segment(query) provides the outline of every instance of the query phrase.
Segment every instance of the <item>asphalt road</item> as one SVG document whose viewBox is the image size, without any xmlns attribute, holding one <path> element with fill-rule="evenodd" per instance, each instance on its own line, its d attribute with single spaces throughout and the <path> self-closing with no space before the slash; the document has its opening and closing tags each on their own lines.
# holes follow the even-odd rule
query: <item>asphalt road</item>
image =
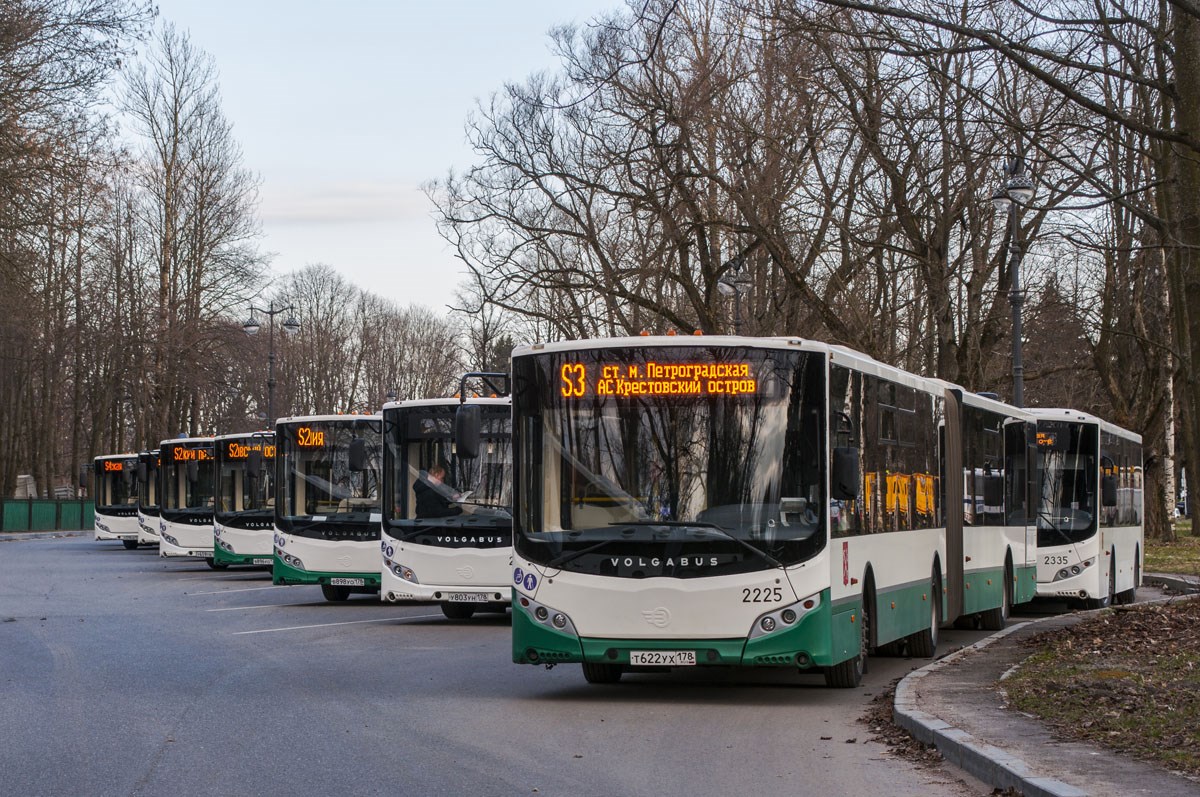
<svg viewBox="0 0 1200 797">
<path fill-rule="evenodd" d="M 706 670 L 626 676 L 618 686 L 590 686 L 575 665 L 546 669 L 511 664 L 509 619 L 486 614 L 465 622 L 445 621 L 437 607 L 387 605 L 360 595 L 343 604 L 325 603 L 316 587 L 273 587 L 266 571 L 212 571 L 199 561 L 159 559 L 155 550 L 126 551 L 120 544 L 76 538 L 0 542 L 0 793 L 18 795 L 752 795 L 962 795 L 991 793 L 943 769 L 922 769 L 891 755 L 860 721 L 874 695 L 925 660 L 873 659 L 863 688 L 827 690 L 821 678 L 780 671 L 731 672 Z M 976 641 L 983 632 L 943 631 L 942 650 Z"/>
</svg>

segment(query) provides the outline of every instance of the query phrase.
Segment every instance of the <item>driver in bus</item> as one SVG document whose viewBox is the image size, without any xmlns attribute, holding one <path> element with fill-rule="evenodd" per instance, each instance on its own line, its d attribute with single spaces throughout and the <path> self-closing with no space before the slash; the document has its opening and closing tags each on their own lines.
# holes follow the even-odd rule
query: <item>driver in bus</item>
<svg viewBox="0 0 1200 797">
<path fill-rule="evenodd" d="M 413 487 L 416 500 L 416 516 L 430 518 L 454 516 L 462 513 L 462 508 L 454 503 L 460 495 L 444 483 L 445 469 L 439 465 L 435 465 L 419 476 Z"/>
</svg>

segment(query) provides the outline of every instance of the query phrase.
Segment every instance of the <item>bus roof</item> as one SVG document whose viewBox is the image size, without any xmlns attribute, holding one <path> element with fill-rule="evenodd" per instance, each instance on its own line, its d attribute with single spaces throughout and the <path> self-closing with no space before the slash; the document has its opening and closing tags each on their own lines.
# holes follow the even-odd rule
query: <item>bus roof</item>
<svg viewBox="0 0 1200 797">
<path fill-rule="evenodd" d="M 139 455 L 135 452 L 130 453 L 97 455 L 99 456 L 94 457 L 94 461 L 126 459 L 136 459 Z"/>
<path fill-rule="evenodd" d="M 465 402 L 456 397 L 441 397 L 443 398 L 419 399 L 413 399 L 387 403 L 383 406 L 384 411 L 402 408 L 428 406 L 456 406 L 460 404 L 467 404 L 489 406 L 511 406 L 511 399 L 507 397 L 470 397 Z"/>
<path fill-rule="evenodd" d="M 162 440 L 160 444 L 160 448 L 172 445 L 201 445 L 213 443 L 214 437 L 208 436 L 206 437 L 182 437 Z"/>
<path fill-rule="evenodd" d="M 271 437 L 275 434 L 274 430 L 258 430 L 258 431 L 239 433 L 235 433 L 218 435 L 213 438 L 216 442 L 239 439 L 251 438 L 270 435 Z"/>
<path fill-rule="evenodd" d="M 1092 414 L 1077 410 L 1062 408 L 1031 408 L 1031 413 L 1038 419 L 1059 420 L 1099 425 L 1102 430 L 1123 438 L 1132 440 L 1140 444 L 1143 440 L 1140 434 L 1123 428 Z"/>
<path fill-rule="evenodd" d="M 331 414 L 281 417 L 276 421 L 276 425 L 316 422 L 342 422 L 346 423 L 368 421 L 380 421 L 382 417 L 380 413 L 372 414 Z"/>
</svg>

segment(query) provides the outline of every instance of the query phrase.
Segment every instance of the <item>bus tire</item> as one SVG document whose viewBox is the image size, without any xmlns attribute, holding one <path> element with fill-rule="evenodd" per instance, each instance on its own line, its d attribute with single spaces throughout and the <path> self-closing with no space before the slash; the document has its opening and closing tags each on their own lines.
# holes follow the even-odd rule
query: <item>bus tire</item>
<svg viewBox="0 0 1200 797">
<path fill-rule="evenodd" d="M 584 678 L 589 684 L 614 684 L 620 681 L 623 670 L 620 664 L 582 662 L 582 667 Z"/>
<path fill-rule="evenodd" d="M 873 607 L 869 607 L 873 590 L 864 590 L 862 606 L 859 613 L 859 653 L 851 658 L 826 668 L 824 674 L 826 686 L 833 688 L 854 688 L 858 687 L 867 671 L 867 662 L 871 637 L 870 623 Z"/>
<path fill-rule="evenodd" d="M 1011 599 L 1012 585 L 1011 564 L 1006 559 L 1003 575 L 1002 605 L 980 613 L 980 623 L 983 630 L 994 631 L 1003 630 L 1011 613 Z"/>
<path fill-rule="evenodd" d="M 208 566 L 212 569 L 217 570 L 226 569 L 228 566 L 228 564 L 222 563 L 217 563 L 213 557 L 207 557 L 205 560 Z"/>
<path fill-rule="evenodd" d="M 321 584 L 322 594 L 327 601 L 334 602 L 342 602 L 347 601 L 350 595 L 350 588 L 343 586 L 338 586 L 327 584 Z"/>
<path fill-rule="evenodd" d="M 912 634 L 907 637 L 907 650 L 909 655 L 915 658 L 932 658 L 936 653 L 941 621 L 941 599 L 940 576 L 935 568 L 931 577 L 930 594 L 930 621 L 928 627 Z"/>
<path fill-rule="evenodd" d="M 122 540 L 123 545 L 125 549 L 130 550 L 134 550 L 138 548 L 139 543 L 135 540 Z"/>
<path fill-rule="evenodd" d="M 471 618 L 475 612 L 475 606 L 471 604 L 461 603 L 441 603 L 441 609 L 445 617 L 454 620 L 466 620 Z"/>
</svg>

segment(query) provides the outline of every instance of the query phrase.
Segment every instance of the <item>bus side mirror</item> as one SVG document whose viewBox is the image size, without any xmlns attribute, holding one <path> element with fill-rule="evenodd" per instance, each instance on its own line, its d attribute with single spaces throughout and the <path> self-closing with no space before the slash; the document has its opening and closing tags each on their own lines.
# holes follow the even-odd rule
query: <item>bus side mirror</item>
<svg viewBox="0 0 1200 797">
<path fill-rule="evenodd" d="M 368 454 L 367 449 L 367 441 L 362 438 L 355 438 L 350 441 L 348 456 L 349 456 L 349 468 L 353 471 L 362 471 L 367 469 Z"/>
<path fill-rule="evenodd" d="M 198 464 L 195 460 L 187 461 L 186 473 L 188 482 L 194 482 L 198 481 Z"/>
<path fill-rule="evenodd" d="M 139 462 L 137 468 L 137 479 L 139 483 L 146 483 L 148 475 L 148 469 L 146 463 Z"/>
<path fill-rule="evenodd" d="M 990 474 L 983 477 L 983 492 L 984 504 L 989 507 L 998 507 L 1003 504 L 1004 482 L 1004 477 L 1000 475 Z"/>
<path fill-rule="evenodd" d="M 458 407 L 455 417 L 454 442 L 456 455 L 460 458 L 472 459 L 478 457 L 480 446 L 481 420 L 481 413 L 479 405 L 462 404 Z"/>
<path fill-rule="evenodd" d="M 831 498 L 835 500 L 852 500 L 857 499 L 861 480 L 859 465 L 859 450 L 854 447 L 835 447 L 833 450 L 831 480 Z"/>
<path fill-rule="evenodd" d="M 262 452 L 257 450 L 250 450 L 247 456 L 247 475 L 253 479 L 258 479 L 262 469 L 263 459 Z"/>
<path fill-rule="evenodd" d="M 1110 475 L 1104 475 L 1101 480 L 1102 505 L 1105 507 L 1113 507 L 1117 506 L 1117 477 Z"/>
</svg>

